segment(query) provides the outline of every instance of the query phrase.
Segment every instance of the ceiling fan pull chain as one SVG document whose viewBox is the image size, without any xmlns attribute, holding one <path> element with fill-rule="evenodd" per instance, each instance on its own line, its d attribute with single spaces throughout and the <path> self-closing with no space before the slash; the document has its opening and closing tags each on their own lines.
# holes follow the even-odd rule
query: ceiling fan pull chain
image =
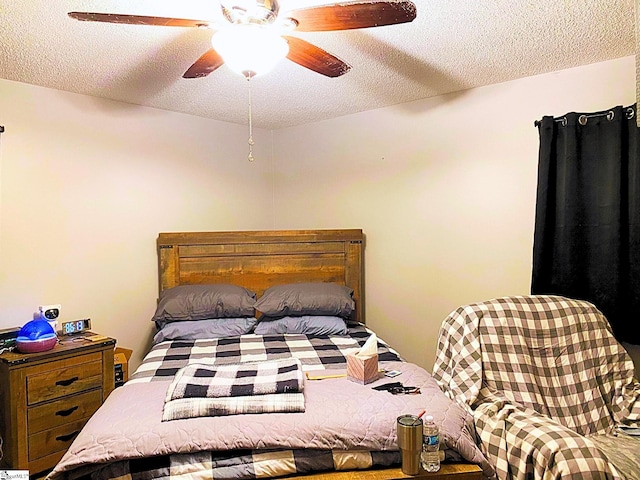
<svg viewBox="0 0 640 480">
<path fill-rule="evenodd" d="M 252 135 L 252 99 L 251 82 L 250 82 L 252 75 L 248 74 L 246 77 L 248 82 L 249 98 L 249 139 L 248 137 L 249 150 L 248 161 L 253 162 L 254 160 L 253 153 L 253 147 L 254 143 Z"/>
</svg>

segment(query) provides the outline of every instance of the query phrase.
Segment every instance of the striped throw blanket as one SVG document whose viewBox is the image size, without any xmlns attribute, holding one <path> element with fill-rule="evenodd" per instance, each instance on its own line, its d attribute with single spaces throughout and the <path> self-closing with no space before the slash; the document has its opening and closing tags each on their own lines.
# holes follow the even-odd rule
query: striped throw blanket
<svg viewBox="0 0 640 480">
<path fill-rule="evenodd" d="M 204 416 L 229 415 L 248 413 L 304 412 L 304 381 L 300 360 L 293 358 L 288 358 L 264 362 L 224 365 L 189 364 L 179 370 L 167 391 L 163 413 L 163 421 Z"/>
</svg>

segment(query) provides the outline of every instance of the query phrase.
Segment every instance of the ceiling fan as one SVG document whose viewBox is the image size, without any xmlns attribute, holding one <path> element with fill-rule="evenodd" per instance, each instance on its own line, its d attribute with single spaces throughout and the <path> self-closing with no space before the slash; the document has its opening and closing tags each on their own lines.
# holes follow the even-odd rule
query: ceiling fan
<svg viewBox="0 0 640 480">
<path fill-rule="evenodd" d="M 268 33 L 284 44 L 285 51 L 282 56 L 308 69 L 328 77 L 338 77 L 348 72 L 351 67 L 339 58 L 300 38 L 288 35 L 287 32 L 310 32 L 347 30 L 391 25 L 412 22 L 416 17 L 416 6 L 411 0 L 373 0 L 325 5 L 291 10 L 280 14 L 278 0 L 221 0 L 222 13 L 227 22 L 219 27 L 213 21 L 120 14 L 80 12 L 68 12 L 69 17 L 83 21 L 143 25 L 206 28 L 216 31 L 212 39 L 213 47 L 208 50 L 187 69 L 183 78 L 197 78 L 207 76 L 225 63 L 224 52 L 219 51 L 223 46 L 221 41 L 216 43 L 216 37 L 222 38 L 223 31 L 233 29 L 236 34 L 241 36 L 250 31 L 260 30 Z M 249 39 L 245 36 L 246 41 L 231 41 L 232 44 L 247 43 L 250 48 L 264 48 L 262 55 L 277 47 L 269 47 L 260 39 Z M 241 73 L 251 76 L 257 72 L 248 71 Z"/>
</svg>

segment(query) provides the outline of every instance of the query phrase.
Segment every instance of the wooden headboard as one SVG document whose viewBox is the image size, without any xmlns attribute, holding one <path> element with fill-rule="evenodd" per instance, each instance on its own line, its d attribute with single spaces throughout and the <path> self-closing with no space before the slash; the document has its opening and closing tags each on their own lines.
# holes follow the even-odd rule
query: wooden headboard
<svg viewBox="0 0 640 480">
<path fill-rule="evenodd" d="M 365 323 L 363 253 L 364 237 L 361 229 L 340 230 L 306 230 L 160 233 L 157 242 L 160 291 L 179 285 L 225 283 L 243 286 L 252 290 L 259 296 L 270 286 L 290 283 L 311 282 L 333 282 L 353 288 L 356 305 L 354 320 Z"/>
</svg>

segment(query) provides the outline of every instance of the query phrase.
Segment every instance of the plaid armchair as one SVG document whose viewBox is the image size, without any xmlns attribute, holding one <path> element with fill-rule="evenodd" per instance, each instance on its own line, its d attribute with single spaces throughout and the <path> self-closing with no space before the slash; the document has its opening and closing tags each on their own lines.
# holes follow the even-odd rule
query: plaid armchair
<svg viewBox="0 0 640 480">
<path fill-rule="evenodd" d="M 640 479 L 640 439 L 619 431 L 619 425 L 638 425 L 640 418 L 640 385 L 634 377 L 634 366 L 626 351 L 614 338 L 606 318 L 591 303 L 555 296 L 519 296 L 500 298 L 458 308 L 445 319 L 441 327 L 433 375 L 447 395 L 468 409 L 474 416 L 478 445 L 493 465 L 498 479 Z"/>
</svg>

